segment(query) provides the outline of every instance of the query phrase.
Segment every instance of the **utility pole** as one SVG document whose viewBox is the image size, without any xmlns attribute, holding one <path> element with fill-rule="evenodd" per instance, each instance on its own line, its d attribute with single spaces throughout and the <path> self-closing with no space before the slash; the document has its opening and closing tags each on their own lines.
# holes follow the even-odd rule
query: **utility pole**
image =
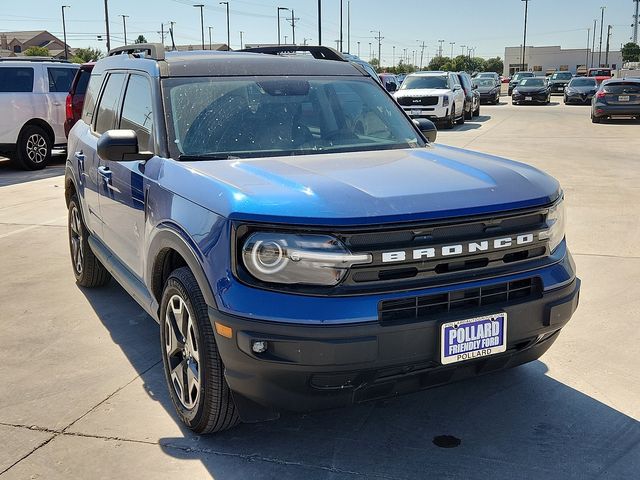
<svg viewBox="0 0 640 480">
<path fill-rule="evenodd" d="M 438 40 L 439 44 L 439 56 L 442 57 L 443 55 L 443 44 L 445 40 Z"/>
<path fill-rule="evenodd" d="M 322 45 L 322 34 L 321 15 L 321 0 L 318 0 L 318 45 Z"/>
<path fill-rule="evenodd" d="M 607 37 L 606 48 L 605 63 L 608 68 L 609 66 L 609 59 L 610 43 L 610 39 L 612 27 L 612 25 L 608 25 Z"/>
<path fill-rule="evenodd" d="M 597 24 L 597 19 L 594 19 L 594 30 L 593 28 L 594 33 L 592 43 L 591 57 L 590 68 L 593 68 L 594 61 L 595 43 Z"/>
<path fill-rule="evenodd" d="M 124 42 L 125 45 L 127 45 L 127 39 L 126 22 L 126 18 L 130 17 L 127 15 L 118 15 L 122 17 L 123 21 Z"/>
<path fill-rule="evenodd" d="M 420 64 L 420 68 L 422 71 L 423 65 L 424 55 L 425 47 L 425 43 L 423 40 L 421 44 Z"/>
<path fill-rule="evenodd" d="M 339 38 L 340 42 L 340 46 L 339 51 L 342 52 L 343 50 L 343 0 L 340 0 L 340 36 Z"/>
<path fill-rule="evenodd" d="M 385 38 L 381 36 L 381 32 L 377 31 L 378 35 L 373 37 L 378 41 L 378 64 L 380 68 L 382 66 L 381 55 L 381 40 Z M 377 32 L 372 30 L 370 33 L 375 33 Z"/>
<path fill-rule="evenodd" d="M 203 12 L 204 4 L 197 4 L 192 6 L 195 8 L 199 8 L 200 10 L 201 24 L 201 40 L 202 50 L 206 49 L 205 48 L 205 38 L 204 31 Z"/>
<path fill-rule="evenodd" d="M 228 0 L 223 2 L 219 2 L 220 5 L 226 5 L 226 10 L 227 30 L 227 51 L 231 50 L 230 49 L 230 19 L 229 4 Z"/>
<path fill-rule="evenodd" d="M 66 5 L 62 5 L 61 10 L 62 8 L 62 15 L 63 31 L 64 51 L 65 59 L 68 60 L 68 48 L 66 34 L 66 32 L 65 11 L 64 13 L 65 8 L 71 8 L 70 6 Z"/>
<path fill-rule="evenodd" d="M 212 31 L 213 27 L 212 26 L 208 26 L 209 42 L 209 50 L 212 50 Z"/>
<path fill-rule="evenodd" d="M 278 23 L 277 27 L 278 41 L 278 45 L 281 45 L 280 22 L 280 12 L 281 10 L 288 11 L 289 9 L 290 8 L 282 7 L 277 7 L 277 23 Z"/>
<path fill-rule="evenodd" d="M 361 42 L 359 41 L 357 41 L 357 54 L 359 58 L 360 56 L 360 48 Z"/>
<path fill-rule="evenodd" d="M 632 39 L 634 43 L 638 44 L 638 29 L 640 17 L 640 0 L 633 0 L 635 3 L 635 10 L 633 28 L 633 32 Z"/>
<path fill-rule="evenodd" d="M 524 32 L 522 50 L 522 61 L 521 70 L 524 71 L 525 69 L 525 64 L 526 42 L 527 23 L 528 15 L 528 2 L 531 0 L 521 0 L 525 2 L 524 23 Z"/>
<path fill-rule="evenodd" d="M 598 68 L 601 67 L 602 63 L 601 64 L 602 50 L 603 32 L 604 12 L 606 7 L 602 6 L 601 9 L 601 14 L 600 35 L 599 46 L 598 67 Z"/>
<path fill-rule="evenodd" d="M 242 31 L 238 32 L 240 33 L 240 48 L 242 51 L 243 47 L 243 36 L 244 32 Z"/>
<path fill-rule="evenodd" d="M 464 50 L 466 46 L 467 45 L 460 45 L 461 51 L 461 55 L 464 56 Z"/>
<path fill-rule="evenodd" d="M 350 0 L 348 0 L 347 5 L 347 36 L 348 40 L 347 53 L 350 53 L 350 49 L 351 45 L 350 40 L 351 36 L 350 35 L 351 26 L 350 15 Z"/>
<path fill-rule="evenodd" d="M 408 63 L 407 50 L 407 48 L 404 48 L 403 51 L 403 57 L 404 63 Z"/>
<path fill-rule="evenodd" d="M 175 41 L 174 30 L 175 21 L 170 21 L 170 27 L 169 32 L 171 37 L 172 47 L 172 51 L 176 51 Z"/>
<path fill-rule="evenodd" d="M 161 23 L 161 32 L 160 30 L 161 37 L 161 41 L 164 48 L 164 38 L 165 40 L 164 33 L 164 23 Z"/>
<path fill-rule="evenodd" d="M 451 54 L 450 58 L 453 59 L 454 51 L 454 47 L 456 42 L 449 42 L 451 46 Z"/>
<path fill-rule="evenodd" d="M 369 61 L 371 61 L 373 57 L 373 55 L 372 42 L 369 42 Z"/>
<path fill-rule="evenodd" d="M 589 56 L 590 36 L 590 28 L 587 28 L 587 40 L 586 53 L 586 57 L 585 68 L 589 69 Z"/>
<path fill-rule="evenodd" d="M 395 66 L 395 47 L 396 49 L 395 44 L 392 48 L 392 66 Z"/>
<path fill-rule="evenodd" d="M 292 18 L 288 19 L 291 24 L 292 28 L 292 44 L 296 45 L 295 36 L 295 22 L 300 19 L 294 16 L 294 11 L 292 8 L 291 13 L 291 17 Z"/>
<path fill-rule="evenodd" d="M 109 27 L 108 6 L 108 0 L 104 0 L 105 19 L 106 31 L 106 44 L 107 52 L 111 51 L 110 50 L 110 34 Z"/>
</svg>

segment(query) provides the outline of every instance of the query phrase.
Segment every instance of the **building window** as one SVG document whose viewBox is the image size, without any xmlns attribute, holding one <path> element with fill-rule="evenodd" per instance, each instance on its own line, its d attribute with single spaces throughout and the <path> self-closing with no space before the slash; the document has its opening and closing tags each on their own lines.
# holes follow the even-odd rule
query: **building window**
<svg viewBox="0 0 640 480">
<path fill-rule="evenodd" d="M 22 51 L 22 49 L 20 45 L 15 45 L 13 48 L 14 53 L 21 53 Z"/>
<path fill-rule="evenodd" d="M 534 66 L 533 69 L 534 72 L 541 72 L 542 70 L 542 66 Z"/>
<path fill-rule="evenodd" d="M 567 65 L 560 65 L 560 66 L 559 70 L 562 71 L 567 71 L 569 70 L 569 66 Z"/>
</svg>

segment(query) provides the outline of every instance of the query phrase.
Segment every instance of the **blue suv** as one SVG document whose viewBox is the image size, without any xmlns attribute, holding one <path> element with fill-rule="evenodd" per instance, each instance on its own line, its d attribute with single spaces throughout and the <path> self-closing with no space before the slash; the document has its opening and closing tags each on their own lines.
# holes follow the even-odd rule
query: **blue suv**
<svg viewBox="0 0 640 480">
<path fill-rule="evenodd" d="M 388 93 L 366 71 L 325 47 L 305 47 L 308 52 L 282 55 L 242 52 L 166 52 L 161 45 L 148 44 L 117 48 L 93 67 L 81 118 L 70 132 L 65 184 L 72 266 L 78 286 L 100 287 L 114 278 L 159 323 L 164 372 L 179 419 L 198 433 L 226 430 L 241 421 L 252 422 L 277 418 L 280 411 L 302 411 L 343 406 L 418 390 L 536 360 L 551 346 L 577 307 L 580 283 L 565 241 L 563 194 L 557 180 L 529 166 L 496 157 L 430 143 Z"/>
</svg>

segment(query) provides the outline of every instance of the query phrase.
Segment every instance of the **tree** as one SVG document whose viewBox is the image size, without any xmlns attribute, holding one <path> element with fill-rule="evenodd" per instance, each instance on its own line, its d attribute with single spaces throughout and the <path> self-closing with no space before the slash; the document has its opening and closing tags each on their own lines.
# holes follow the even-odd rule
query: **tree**
<svg viewBox="0 0 640 480">
<path fill-rule="evenodd" d="M 139 35 L 136 39 L 134 43 L 136 44 L 140 44 L 147 43 L 147 39 L 142 35 Z"/>
<path fill-rule="evenodd" d="M 28 48 L 24 51 L 24 55 L 29 56 L 38 56 L 47 57 L 51 56 L 49 50 L 45 47 L 33 46 Z"/>
<path fill-rule="evenodd" d="M 484 71 L 497 73 L 501 76 L 504 70 L 504 66 L 503 62 L 499 56 L 494 58 L 490 58 L 485 61 Z"/>
<path fill-rule="evenodd" d="M 104 56 L 101 50 L 94 48 L 88 47 L 86 48 L 81 48 L 75 49 L 74 54 L 71 60 L 75 63 L 85 63 L 98 60 Z"/>
<path fill-rule="evenodd" d="M 445 65 L 449 62 L 450 62 L 450 59 L 445 57 L 439 56 L 437 56 L 432 58 L 428 65 L 427 69 L 430 70 L 443 70 Z"/>
<path fill-rule="evenodd" d="M 637 43 L 629 42 L 623 46 L 621 50 L 623 62 L 640 62 L 640 47 Z"/>
</svg>

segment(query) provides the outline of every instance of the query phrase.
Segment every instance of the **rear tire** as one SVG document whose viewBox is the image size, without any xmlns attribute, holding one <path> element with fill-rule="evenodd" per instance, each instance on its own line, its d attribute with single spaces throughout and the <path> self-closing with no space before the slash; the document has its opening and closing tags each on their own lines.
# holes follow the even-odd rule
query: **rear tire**
<svg viewBox="0 0 640 480">
<path fill-rule="evenodd" d="M 177 413 L 184 424 L 196 433 L 203 434 L 222 431 L 234 427 L 240 421 L 231 392 L 224 377 L 224 366 L 220 357 L 204 297 L 193 274 L 188 267 L 182 267 L 172 272 L 165 284 L 161 302 L 160 320 L 161 328 L 161 342 L 164 371 L 171 398 Z"/>
<path fill-rule="evenodd" d="M 450 113 L 449 117 L 445 120 L 444 129 L 453 129 L 455 125 L 455 104 L 453 104 Z"/>
<path fill-rule="evenodd" d="M 463 111 L 462 114 L 459 119 L 458 119 L 454 122 L 458 125 L 463 125 L 465 122 L 466 112 L 463 107 Z M 455 108 L 453 108 L 453 114 L 455 120 Z"/>
<path fill-rule="evenodd" d="M 466 120 L 471 120 L 473 116 L 473 104 L 472 102 L 470 108 L 469 106 L 469 111 L 463 110 L 463 118 Z"/>
<path fill-rule="evenodd" d="M 480 104 L 478 103 L 476 110 L 475 109 L 472 116 L 474 117 L 478 117 L 480 114 Z"/>
<path fill-rule="evenodd" d="M 68 231 L 71 260 L 72 265 L 76 282 L 80 286 L 90 288 L 100 287 L 105 285 L 109 282 L 111 275 L 93 253 L 89 244 L 88 239 L 90 234 L 85 225 L 82 216 L 80 205 L 77 197 L 74 193 L 69 201 L 68 214 Z"/>
<path fill-rule="evenodd" d="M 601 123 L 602 119 L 593 115 L 591 115 L 591 117 L 592 123 L 596 124 Z"/>
<path fill-rule="evenodd" d="M 37 170 L 45 168 L 50 161 L 53 141 L 44 129 L 36 125 L 26 125 L 20 134 L 16 148 L 16 160 L 18 165 L 25 170 Z"/>
</svg>

